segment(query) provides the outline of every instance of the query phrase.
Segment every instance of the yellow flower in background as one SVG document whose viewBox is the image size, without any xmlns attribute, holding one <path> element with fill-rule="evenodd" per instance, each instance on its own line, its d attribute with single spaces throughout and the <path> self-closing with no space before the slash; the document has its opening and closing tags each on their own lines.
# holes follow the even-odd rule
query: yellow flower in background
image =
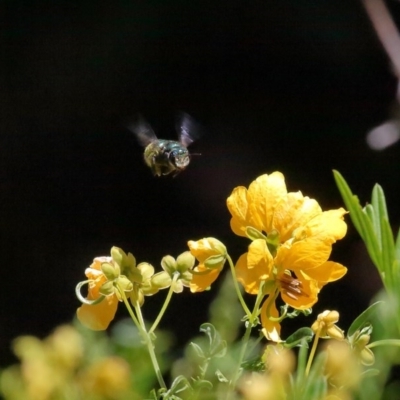
<svg viewBox="0 0 400 400">
<path fill-rule="evenodd" d="M 112 356 L 98 360 L 81 372 L 81 385 L 85 394 L 91 398 L 95 396 L 100 399 L 113 399 L 132 398 L 129 393 L 130 379 L 130 368 L 128 363 L 122 358 L 114 356 Z"/>
<path fill-rule="evenodd" d="M 104 297 L 103 301 L 96 304 L 82 304 L 77 310 L 77 316 L 80 322 L 87 327 L 93 330 L 105 330 L 114 317 L 118 306 L 118 299 L 115 293 L 109 295 Z M 101 269 L 102 263 L 111 263 L 113 258 L 104 256 L 102 257 L 96 257 L 90 267 L 86 269 L 85 274 L 89 280 L 87 300 L 97 300 L 102 296 L 100 292 L 101 286 L 108 280 Z"/>
<path fill-rule="evenodd" d="M 316 200 L 311 199 L 300 192 L 287 192 L 283 174 L 278 171 L 268 175 L 262 175 L 250 184 L 249 188 L 241 187 L 235 188 L 227 200 L 227 206 L 232 216 L 231 227 L 235 234 L 248 237 L 252 240 L 247 252 L 240 257 L 236 265 L 237 279 L 248 293 L 257 294 L 262 287 L 263 294 L 270 297 L 263 305 L 261 315 L 262 324 L 267 337 L 271 340 L 276 340 L 279 336 L 280 325 L 276 321 L 278 312 L 274 303 L 279 293 L 285 303 L 298 310 L 304 310 L 311 307 L 317 302 L 320 289 L 326 284 L 341 278 L 348 270 L 340 264 L 328 260 L 331 253 L 333 243 L 345 236 L 347 226 L 344 220 L 345 210 L 341 208 L 324 212 Z"/>
<path fill-rule="evenodd" d="M 312 324 L 311 328 L 315 334 L 317 334 L 322 338 L 330 338 L 340 340 L 344 340 L 344 332 L 336 324 L 339 319 L 339 312 L 327 310 L 322 313 L 318 315 L 317 320 Z"/>
<path fill-rule="evenodd" d="M 226 260 L 227 250 L 224 244 L 215 238 L 210 237 L 195 241 L 189 241 L 188 246 L 192 255 L 197 259 L 199 263 L 192 271 L 193 275 L 190 284 L 190 288 L 191 292 L 200 292 L 209 288 L 212 283 L 216 280 L 222 270 Z"/>
</svg>

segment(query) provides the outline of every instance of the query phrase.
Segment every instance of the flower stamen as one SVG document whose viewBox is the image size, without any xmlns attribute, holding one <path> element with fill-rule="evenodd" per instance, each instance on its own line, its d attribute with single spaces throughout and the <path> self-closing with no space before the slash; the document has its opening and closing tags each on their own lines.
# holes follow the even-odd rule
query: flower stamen
<svg viewBox="0 0 400 400">
<path fill-rule="evenodd" d="M 301 297 L 308 297 L 308 295 L 302 290 L 303 288 L 302 282 L 297 279 L 286 273 L 285 273 L 277 280 L 280 282 L 281 290 L 289 297 L 295 300 L 298 300 L 300 296 Z"/>
</svg>

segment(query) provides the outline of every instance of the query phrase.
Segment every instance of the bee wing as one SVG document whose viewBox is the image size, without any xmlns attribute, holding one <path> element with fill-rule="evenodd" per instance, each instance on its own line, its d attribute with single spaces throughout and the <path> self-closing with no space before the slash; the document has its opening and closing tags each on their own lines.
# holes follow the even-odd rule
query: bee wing
<svg viewBox="0 0 400 400">
<path fill-rule="evenodd" d="M 140 144 L 145 147 L 149 144 L 158 139 L 149 123 L 139 114 L 136 121 L 127 124 L 127 128 L 135 134 Z"/>
<path fill-rule="evenodd" d="M 196 121 L 188 114 L 183 112 L 179 112 L 176 119 L 176 131 L 177 131 L 180 143 L 186 147 L 187 147 L 194 141 L 198 139 L 201 135 L 202 130 L 200 124 Z"/>
</svg>

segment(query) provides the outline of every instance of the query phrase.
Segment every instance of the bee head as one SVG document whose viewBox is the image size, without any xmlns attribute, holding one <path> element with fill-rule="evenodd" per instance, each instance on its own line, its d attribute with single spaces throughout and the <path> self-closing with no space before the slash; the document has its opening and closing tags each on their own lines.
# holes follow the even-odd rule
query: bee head
<svg viewBox="0 0 400 400">
<path fill-rule="evenodd" d="M 190 161 L 190 157 L 189 153 L 187 149 L 183 147 L 171 151 L 169 157 L 171 162 L 178 168 L 183 168 L 187 167 Z"/>
</svg>

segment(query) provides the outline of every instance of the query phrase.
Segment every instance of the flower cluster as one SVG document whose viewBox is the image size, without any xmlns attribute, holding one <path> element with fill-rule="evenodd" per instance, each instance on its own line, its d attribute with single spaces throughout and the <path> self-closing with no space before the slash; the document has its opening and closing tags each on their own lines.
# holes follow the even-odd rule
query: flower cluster
<svg viewBox="0 0 400 400">
<path fill-rule="evenodd" d="M 232 216 L 231 227 L 235 234 L 249 238 L 251 242 L 246 253 L 241 256 L 236 264 L 236 276 L 248 294 L 261 294 L 266 297 L 261 310 L 261 321 L 267 338 L 274 341 L 280 341 L 279 313 L 275 303 L 279 293 L 283 302 L 297 310 L 305 310 L 313 306 L 318 301 L 318 294 L 323 286 L 342 277 L 348 271 L 343 265 L 329 260 L 333 243 L 344 237 L 347 227 L 343 217 L 347 212 L 342 208 L 323 212 L 317 201 L 306 196 L 299 192 L 287 192 L 284 177 L 279 171 L 268 175 L 262 175 L 250 184 L 249 188 L 241 187 L 235 188 L 227 200 L 227 206 Z"/>
<path fill-rule="evenodd" d="M 117 400 L 132 398 L 136 394 L 132 392 L 130 385 L 130 366 L 125 360 L 117 356 L 101 355 L 101 350 L 93 340 L 90 345 L 75 327 L 68 325 L 59 326 L 48 338 L 41 340 L 33 336 L 20 336 L 13 343 L 13 351 L 20 361 L 20 365 L 15 365 L 3 370 L 0 379 L 1 394 L 7 399 L 43 400 L 84 398 L 88 400 L 104 399 Z M 96 356 L 89 358 L 85 353 L 88 346 L 95 350 Z"/>
</svg>

